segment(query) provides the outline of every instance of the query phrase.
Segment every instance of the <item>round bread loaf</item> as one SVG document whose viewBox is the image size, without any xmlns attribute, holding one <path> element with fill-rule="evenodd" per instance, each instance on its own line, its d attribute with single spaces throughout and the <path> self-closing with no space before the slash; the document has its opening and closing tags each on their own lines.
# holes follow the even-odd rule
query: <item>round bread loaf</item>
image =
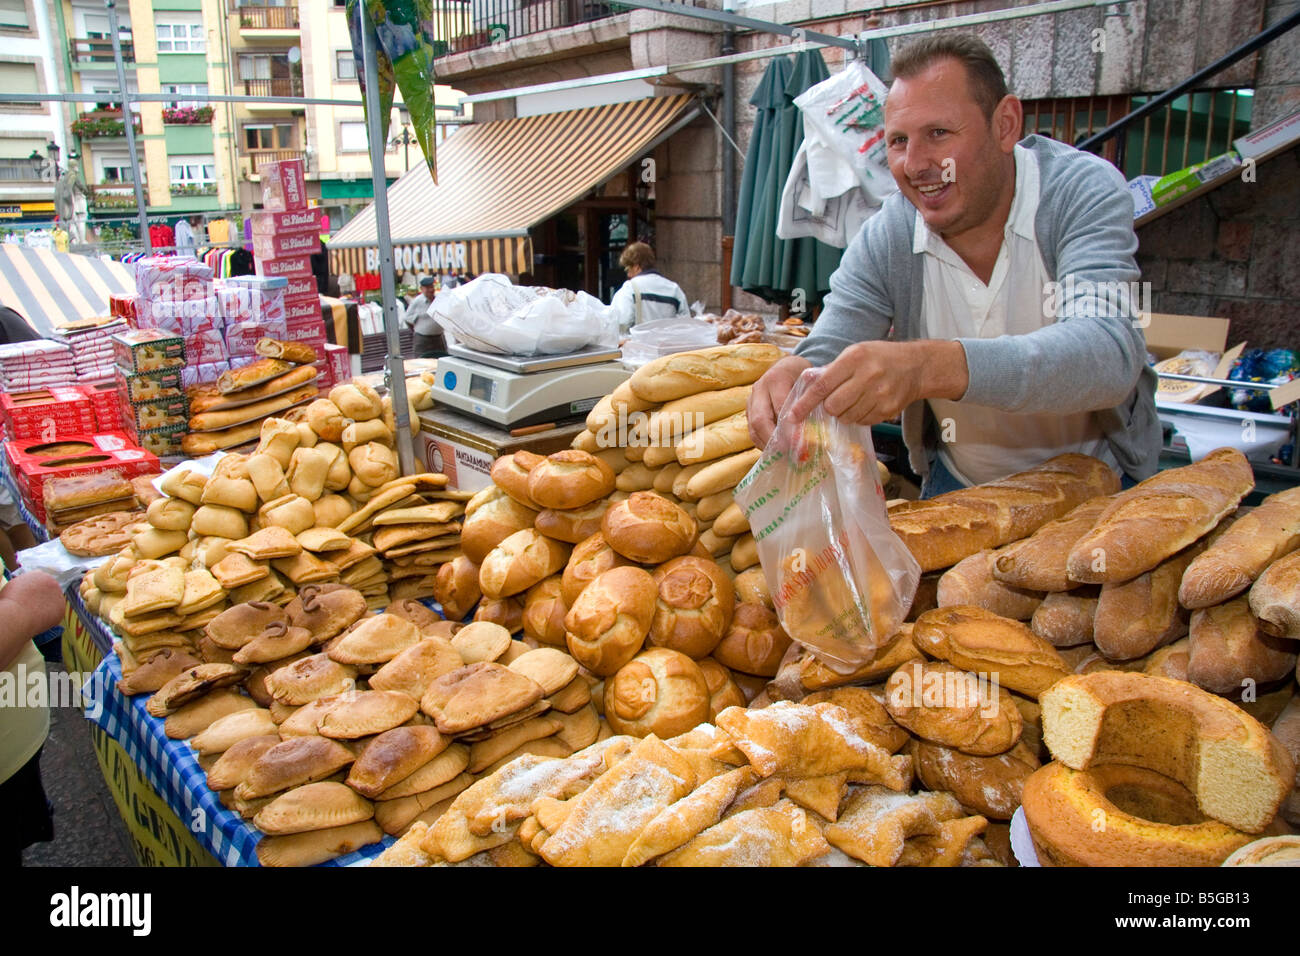
<svg viewBox="0 0 1300 956">
<path fill-rule="evenodd" d="M 610 547 L 601 533 L 597 532 L 575 545 L 563 573 L 561 594 L 565 604 L 571 607 L 585 587 L 600 574 L 614 567 L 624 566 L 630 563 Z"/>
<path fill-rule="evenodd" d="M 571 448 L 550 455 L 530 470 L 528 480 L 528 495 L 543 508 L 561 510 L 580 508 L 604 497 L 614 490 L 615 478 L 613 470 L 604 462 L 587 452 Z"/>
<path fill-rule="evenodd" d="M 612 503 L 605 497 L 582 507 L 569 510 L 546 509 L 539 513 L 535 522 L 536 529 L 547 536 L 573 544 L 578 543 L 600 531 L 603 517 Z"/>
<path fill-rule="evenodd" d="M 977 756 L 991 756 L 1010 750 L 1021 737 L 1024 722 L 1009 691 L 978 678 L 975 674 L 942 662 L 913 662 L 895 671 L 885 685 L 885 707 L 895 722 L 923 739 Z"/>
<path fill-rule="evenodd" d="M 562 570 L 567 562 L 571 549 L 568 545 L 546 537 L 532 528 L 526 528 L 507 537 L 485 557 L 480 568 L 479 582 L 483 595 L 495 599 L 521 593 L 547 577 Z"/>
<path fill-rule="evenodd" d="M 1106 764 L 1079 771 L 1054 761 L 1031 774 L 1024 783 L 1022 806 L 1040 864 L 1054 866 L 1218 866 L 1235 850 L 1253 841 L 1253 836 L 1206 817 L 1198 810 L 1196 799 L 1177 782 L 1152 770 L 1123 764 Z M 1104 828 L 1095 824 L 1104 819 Z"/>
<path fill-rule="evenodd" d="M 697 523 L 679 507 L 655 492 L 641 491 L 632 493 L 627 499 L 611 506 L 604 516 L 601 529 L 605 539 L 614 550 L 630 560 L 646 564 L 660 564 L 690 551 L 696 540 Z"/>
<path fill-rule="evenodd" d="M 532 528 L 538 516 L 537 511 L 525 506 L 506 493 L 483 503 L 464 520 L 461 533 L 461 547 L 464 555 L 480 565 L 490 552 L 509 536 L 519 531 Z"/>
<path fill-rule="evenodd" d="M 434 583 L 434 597 L 442 607 L 446 618 L 454 621 L 463 619 L 479 601 L 482 595 L 478 580 L 479 576 L 479 567 L 466 556 L 462 555 L 439 567 Z"/>
<path fill-rule="evenodd" d="M 372 488 L 382 485 L 398 477 L 400 473 L 400 468 L 395 450 L 373 441 L 354 447 L 348 455 L 348 461 L 355 476 Z"/>
<path fill-rule="evenodd" d="M 678 651 L 696 659 L 706 657 L 720 642 L 730 626 L 735 607 L 734 590 L 731 581 L 716 563 L 708 559 L 685 556 L 670 560 L 655 570 L 653 576 L 658 588 L 656 610 L 649 636 L 652 645 Z"/>
<path fill-rule="evenodd" d="M 537 503 L 532 499 L 528 489 L 528 481 L 531 470 L 544 460 L 543 457 L 527 451 L 520 451 L 510 455 L 503 455 L 494 461 L 489 473 L 492 481 L 518 502 L 535 511 L 539 510 Z"/>
<path fill-rule="evenodd" d="M 1025 781 L 1041 765 L 1037 756 L 1022 738 L 1015 747 L 1003 754 L 992 756 L 976 756 L 923 740 L 916 741 L 912 750 L 918 777 L 929 790 L 952 792 L 964 807 L 991 820 L 1010 820 L 1021 801 Z"/>
<path fill-rule="evenodd" d="M 614 568 L 599 575 L 584 589 L 570 609 L 565 619 L 566 641 L 570 653 L 584 667 L 598 676 L 607 677 L 614 674 L 640 651 L 654 616 L 658 589 L 651 575 L 642 569 L 628 566 Z"/>
<path fill-rule="evenodd" d="M 709 689 L 710 697 L 708 720 L 713 723 L 719 713 L 729 707 L 734 706 L 745 707 L 748 702 L 744 693 L 733 677 L 732 672 L 712 658 L 707 657 L 695 661 L 703 674 Z"/>
<path fill-rule="evenodd" d="M 357 421 L 366 421 L 380 417 L 382 410 L 382 401 L 375 389 L 359 379 L 355 379 L 350 383 L 336 385 L 329 394 L 329 398 L 347 418 Z M 340 435 L 326 440 L 337 441 L 342 436 Z"/>
<path fill-rule="evenodd" d="M 327 398 L 321 398 L 312 402 L 306 409 L 307 422 L 313 432 L 322 439 L 332 442 L 340 441 L 344 428 L 350 423 L 348 419 L 334 402 Z M 287 455 L 285 460 L 281 462 L 283 468 L 288 466 Z"/>
<path fill-rule="evenodd" d="M 535 585 L 526 592 L 524 601 L 523 624 L 524 634 L 543 644 L 563 648 L 567 647 L 564 622 L 568 609 L 562 597 L 561 576 L 553 575 Z"/>
<path fill-rule="evenodd" d="M 773 677 L 777 674 L 780 663 L 791 643 L 791 639 L 782 628 L 774 612 L 761 604 L 743 603 L 736 606 L 730 627 L 720 643 L 714 649 L 711 656 L 731 670 L 761 677 Z"/>
<path fill-rule="evenodd" d="M 688 656 L 667 648 L 653 648 L 642 653 L 619 669 L 604 685 L 604 716 L 615 733 L 643 737 L 653 734 L 663 740 L 685 733 L 708 719 L 710 700 L 708 683 L 702 670 Z"/>
<path fill-rule="evenodd" d="M 505 628 L 513 634 L 521 631 L 524 606 L 523 599 L 515 597 L 510 597 L 501 599 L 485 599 L 481 601 L 474 615 L 474 622 L 480 622 L 484 621 L 498 624 Z"/>
</svg>

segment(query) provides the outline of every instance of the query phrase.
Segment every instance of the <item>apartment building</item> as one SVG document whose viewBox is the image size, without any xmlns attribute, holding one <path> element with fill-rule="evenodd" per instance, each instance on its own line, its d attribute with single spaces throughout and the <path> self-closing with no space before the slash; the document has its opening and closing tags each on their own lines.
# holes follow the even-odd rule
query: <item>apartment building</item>
<svg viewBox="0 0 1300 956">
<path fill-rule="evenodd" d="M 309 196 L 325 208 L 333 228 L 371 198 L 371 170 L 362 108 L 297 103 L 301 98 L 359 99 L 345 14 L 341 0 L 247 4 L 230 0 L 125 0 L 118 5 L 119 32 L 129 91 L 175 95 L 165 102 L 133 103 L 137 148 L 145 182 L 149 215 L 169 217 L 200 213 L 212 219 L 226 211 L 248 211 L 260 204 L 258 166 L 265 161 L 300 158 L 306 162 Z M 68 90 L 88 93 L 87 102 L 70 112 L 69 140 L 79 151 L 92 195 L 92 218 L 103 221 L 134 216 L 135 204 L 123 119 L 110 95 L 117 87 L 110 28 L 104 5 L 96 0 L 50 0 L 58 44 L 57 67 Z M 401 113 L 394 109 L 393 135 L 385 158 L 386 175 L 393 181 L 420 154 L 401 145 Z M 251 103 L 212 102 L 207 97 L 219 94 L 278 98 L 279 102 Z M 442 88 L 439 101 L 454 103 L 453 92 Z M 44 0 L 3 0 L 30 5 Z"/>
</svg>

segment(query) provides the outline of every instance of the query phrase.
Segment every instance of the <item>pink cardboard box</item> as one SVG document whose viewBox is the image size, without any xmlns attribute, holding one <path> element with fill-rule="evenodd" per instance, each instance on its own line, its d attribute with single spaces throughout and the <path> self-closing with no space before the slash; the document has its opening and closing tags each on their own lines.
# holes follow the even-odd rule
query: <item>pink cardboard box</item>
<svg viewBox="0 0 1300 956">
<path fill-rule="evenodd" d="M 335 383 L 349 382 L 351 378 L 351 364 L 348 351 L 345 346 L 333 344 L 326 344 L 324 351 L 325 360 L 328 364 Z"/>
<path fill-rule="evenodd" d="M 254 256 L 259 260 L 291 257 L 304 255 L 309 256 L 319 251 L 320 241 L 318 234 L 312 231 L 311 233 L 291 233 L 267 235 L 254 235 L 252 240 Z"/>
<path fill-rule="evenodd" d="M 285 300 L 294 300 L 308 296 L 314 297 L 319 295 L 315 274 L 297 275 L 286 276 L 287 284 L 284 290 Z"/>
<path fill-rule="evenodd" d="M 323 329 L 323 322 L 321 308 L 318 297 L 314 296 L 292 303 L 285 303 L 285 321 L 287 325 L 312 321 L 320 322 Z"/>
<path fill-rule="evenodd" d="M 258 167 L 258 173 L 262 182 L 262 197 L 264 210 L 270 212 L 295 212 L 307 210 L 307 201 L 305 183 L 305 167 L 302 159 L 262 163 Z"/>
<path fill-rule="evenodd" d="M 309 208 L 301 211 L 281 212 L 255 211 L 251 215 L 251 229 L 253 237 L 300 233 L 320 234 L 320 208 Z"/>
<path fill-rule="evenodd" d="M 283 258 L 256 258 L 256 271 L 258 275 L 268 277 L 313 276 L 309 254 Z"/>
</svg>

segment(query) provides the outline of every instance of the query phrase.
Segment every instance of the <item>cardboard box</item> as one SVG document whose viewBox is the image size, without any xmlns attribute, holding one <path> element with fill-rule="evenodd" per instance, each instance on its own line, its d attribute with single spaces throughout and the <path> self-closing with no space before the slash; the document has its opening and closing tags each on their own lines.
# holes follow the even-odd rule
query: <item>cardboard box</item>
<svg viewBox="0 0 1300 956">
<path fill-rule="evenodd" d="M 6 433 L 9 438 L 51 441 L 65 435 L 85 434 L 95 430 L 95 413 L 90 399 L 78 387 L 52 387 L 26 392 L 0 393 L 0 411 L 3 415 Z"/>
<path fill-rule="evenodd" d="M 426 471 L 448 475 L 448 488 L 471 492 L 477 492 L 491 485 L 490 469 L 494 459 L 489 453 L 421 429 L 418 448 Z"/>
<path fill-rule="evenodd" d="M 95 420 L 95 427 L 89 430 L 94 433 L 99 433 L 120 431 L 122 422 L 117 381 L 111 381 L 92 385 L 78 386 L 91 403 Z"/>
<path fill-rule="evenodd" d="M 308 296 L 318 298 L 319 294 L 315 274 L 295 275 L 285 277 L 286 283 L 284 293 L 286 302 L 295 301 Z"/>
<path fill-rule="evenodd" d="M 256 322 L 248 321 L 228 326 L 225 331 L 226 350 L 229 358 L 234 359 L 255 355 L 255 345 L 261 338 L 284 340 L 287 326 L 282 322 Z"/>
<path fill-rule="evenodd" d="M 124 372 L 120 367 L 115 369 L 114 386 L 116 393 L 115 397 L 118 402 L 126 401 L 128 404 L 155 400 L 161 398 L 172 398 L 183 397 L 182 370 L 174 369 L 153 373 L 131 374 Z"/>
<path fill-rule="evenodd" d="M 1151 313 L 1148 324 L 1144 330 L 1148 350 L 1160 361 L 1174 357 L 1186 350 L 1202 350 L 1221 354 L 1221 359 L 1209 378 L 1226 379 L 1235 361 L 1245 348 L 1245 341 L 1226 349 L 1229 320 L 1215 317 L 1191 316 Z M 1176 399 L 1183 403 L 1200 401 L 1219 390 L 1221 386 L 1203 386 Z M 1157 394 L 1157 400 L 1168 400 Z"/>
<path fill-rule="evenodd" d="M 313 276 L 311 265 L 310 255 L 300 255 L 286 258 L 268 258 L 256 257 L 255 267 L 257 275 L 268 277 Z"/>
<path fill-rule="evenodd" d="M 1300 111 L 1297 111 L 1259 130 L 1253 131 L 1234 141 L 1234 148 L 1242 159 L 1252 159 L 1300 140 Z"/>
<path fill-rule="evenodd" d="M 189 418 L 188 402 L 184 395 L 162 397 L 146 401 L 131 402 L 122 392 L 121 413 L 125 431 L 134 438 L 138 439 L 140 434 L 146 432 L 179 427 L 187 427 Z"/>
<path fill-rule="evenodd" d="M 141 475 L 158 474 L 161 470 L 157 456 L 132 444 L 127 435 L 119 433 L 61 437 L 57 442 L 25 441 L 6 442 L 4 446 L 15 482 L 25 502 L 38 520 L 45 522 L 46 516 L 43 501 L 45 479 L 97 473 L 113 469 L 128 479 Z"/>
<path fill-rule="evenodd" d="M 287 212 L 256 211 L 251 214 L 251 230 L 253 237 L 305 233 L 319 236 L 321 223 L 321 211 L 318 207 L 299 211 Z"/>
<path fill-rule="evenodd" d="M 309 233 L 291 233 L 268 235 L 254 235 L 252 241 L 254 256 L 258 259 L 286 258 L 304 255 L 309 256 L 318 252 L 320 247 L 319 235 L 313 231 Z"/>
<path fill-rule="evenodd" d="M 181 336 L 155 329 L 138 329 L 113 335 L 115 364 L 126 372 L 134 374 L 160 371 L 171 368 L 179 368 L 185 365 L 184 341 Z"/>
<path fill-rule="evenodd" d="M 285 302 L 285 325 L 301 324 L 312 321 L 320 323 L 323 329 L 323 317 L 319 297 L 313 293 L 311 297 L 292 302 Z"/>
<path fill-rule="evenodd" d="M 1154 183 L 1160 179 L 1153 175 L 1143 175 L 1129 181 L 1128 186 L 1134 205 L 1134 219 L 1139 218 L 1155 210 L 1156 206 L 1151 190 Z"/>
<path fill-rule="evenodd" d="M 351 371 L 351 365 L 348 351 L 345 346 L 327 343 L 324 347 L 324 360 L 329 366 L 329 376 L 334 384 L 349 382 L 352 376 Z"/>
<path fill-rule="evenodd" d="M 262 205 L 266 212 L 298 212 L 308 209 L 305 181 L 305 165 L 302 159 L 262 163 L 257 168 L 262 187 Z"/>
<path fill-rule="evenodd" d="M 141 448 L 161 458 L 183 455 L 182 440 L 188 432 L 187 422 L 153 429 L 135 429 L 128 425 L 124 432 Z"/>
<path fill-rule="evenodd" d="M 1157 207 L 1169 204 L 1181 196 L 1241 166 L 1241 159 L 1234 150 L 1201 163 L 1164 175 L 1151 186 L 1151 196 Z"/>
</svg>

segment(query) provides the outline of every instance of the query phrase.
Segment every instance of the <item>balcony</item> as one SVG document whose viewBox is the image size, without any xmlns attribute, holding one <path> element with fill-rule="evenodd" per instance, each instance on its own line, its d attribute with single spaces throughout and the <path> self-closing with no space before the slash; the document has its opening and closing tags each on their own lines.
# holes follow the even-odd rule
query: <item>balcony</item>
<svg viewBox="0 0 1300 956">
<path fill-rule="evenodd" d="M 301 149 L 245 149 L 241 151 L 249 161 L 249 176 L 257 176 L 259 165 L 270 162 L 281 162 L 295 160 L 305 160 L 305 151 Z"/>
<path fill-rule="evenodd" d="M 283 76 L 271 78 L 243 79 L 238 81 L 238 87 L 242 87 L 242 95 L 268 97 L 273 96 L 291 98 L 303 96 L 303 85 L 301 77 L 293 76 Z M 271 108 L 283 109 L 283 107 L 272 103 Z M 251 107 L 255 104 L 247 104 Z"/>
<path fill-rule="evenodd" d="M 89 206 L 92 210 L 100 211 L 132 209 L 136 207 L 134 187 L 130 181 L 120 183 L 109 183 L 90 186 Z M 147 182 L 144 187 L 146 198 L 148 195 Z"/>
<path fill-rule="evenodd" d="M 617 4 L 583 0 L 478 0 L 472 3 L 462 0 L 450 0 L 442 4 L 436 4 L 433 12 L 434 56 L 440 57 L 472 51 L 526 36 L 562 27 L 604 19 L 625 13 L 630 9 Z M 683 0 L 693 6 L 697 0 Z"/>
<path fill-rule="evenodd" d="M 70 58 L 74 68 L 93 65 L 99 67 L 114 63 L 113 43 L 111 39 L 99 38 L 71 38 L 70 43 Z M 120 42 L 123 60 L 133 68 L 133 40 L 123 38 Z"/>
<path fill-rule="evenodd" d="M 234 11 L 238 16 L 241 36 L 247 39 L 257 39 L 260 35 L 270 39 L 279 39 L 284 33 L 298 31 L 300 24 L 297 4 L 289 6 L 240 6 Z"/>
<path fill-rule="evenodd" d="M 43 173 L 44 165 L 44 159 L 12 158 L 14 159 L 0 159 L 0 182 L 29 183 L 49 182 Z"/>
</svg>

